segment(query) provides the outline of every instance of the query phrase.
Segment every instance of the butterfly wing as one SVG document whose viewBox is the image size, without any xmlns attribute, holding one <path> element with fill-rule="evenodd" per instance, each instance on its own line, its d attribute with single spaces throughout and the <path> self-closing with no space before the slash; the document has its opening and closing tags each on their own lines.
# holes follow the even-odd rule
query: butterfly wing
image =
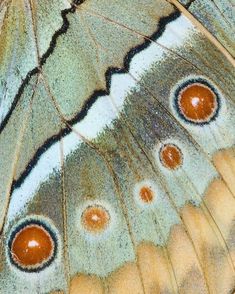
<svg viewBox="0 0 235 294">
<path fill-rule="evenodd" d="M 208 31 L 217 38 L 220 43 L 229 51 L 232 56 L 235 54 L 234 49 L 234 5 L 231 1 L 227 0 L 223 1 L 204 1 L 198 0 L 196 1 L 180 1 L 189 11 L 199 22 L 203 24 Z"/>
<path fill-rule="evenodd" d="M 224 11 L 222 24 L 215 19 L 222 7 L 210 3 L 204 7 L 213 11 L 210 21 L 206 22 L 202 12 L 198 14 L 200 2 L 184 3 L 190 14 L 177 2 L 170 4 L 165 1 L 135 1 L 119 4 L 120 1 L 79 1 L 62 11 L 63 26 L 51 37 L 47 34 L 48 40 L 53 40 L 45 54 L 39 54 L 39 65 L 23 84 L 20 94 L 14 96 L 13 108 L 8 107 L 10 115 L 6 115 L 0 137 L 1 158 L 2 220 L 2 247 L 0 281 L 0 293 L 51 293 L 56 291 L 80 293 L 230 293 L 234 286 L 234 174 L 234 71 L 231 61 L 232 40 L 231 31 L 223 26 L 228 24 L 229 17 Z M 195 90 L 198 95 L 187 104 L 190 97 Z M 202 31 L 198 21 L 205 23 L 206 31 Z M 39 33 L 43 35 L 41 27 L 37 26 Z M 230 4 L 226 0 L 223 9 Z"/>
<path fill-rule="evenodd" d="M 0 209 L 0 228 L 2 228 L 2 224 L 6 208 L 15 166 L 15 162 L 18 152 L 16 147 L 21 139 L 20 131 L 24 126 L 27 116 L 29 104 L 34 86 L 36 82 L 34 77 L 30 77 L 37 74 L 40 64 L 46 55 L 54 34 L 63 26 L 63 19 L 61 16 L 61 10 L 65 10 L 69 8 L 70 4 L 65 1 L 41 1 L 37 2 L 31 1 L 11 1 L 5 0 L 0 2 L 0 26 L 1 30 L 0 39 L 0 80 L 1 112 L 0 116 L 1 128 L 1 147 L 2 153 L 0 166 L 4 167 L 4 171 L 1 175 L 1 183 L 5 183 L 0 187 L 0 198 L 3 203 Z M 3 148 L 4 142 L 9 142 L 9 148 Z M 8 132 L 5 129 L 7 124 L 11 125 Z M 22 93 L 26 98 L 21 98 Z M 17 105 L 20 110 L 16 111 Z M 22 103 L 17 103 L 19 99 Z M 50 13 L 46 12 L 47 8 Z"/>
</svg>

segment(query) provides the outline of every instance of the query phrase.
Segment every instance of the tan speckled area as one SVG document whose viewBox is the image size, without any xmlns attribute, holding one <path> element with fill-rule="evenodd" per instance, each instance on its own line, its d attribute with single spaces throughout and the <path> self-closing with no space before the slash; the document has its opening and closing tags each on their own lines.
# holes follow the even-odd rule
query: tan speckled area
<svg viewBox="0 0 235 294">
<path fill-rule="evenodd" d="M 235 213 L 234 196 L 231 192 L 234 187 L 233 180 L 234 176 L 233 171 L 235 164 L 234 149 L 224 151 L 221 151 L 214 156 L 214 162 L 223 179 L 215 179 L 210 185 L 200 207 L 195 207 L 189 204 L 185 205 L 181 211 L 182 220 L 185 226 L 177 225 L 172 228 L 168 242 L 167 247 L 157 247 L 150 243 L 143 243 L 138 246 L 138 255 L 136 263 L 127 263 L 116 271 L 111 274 L 107 279 L 102 281 L 97 278 L 88 276 L 80 275 L 73 278 L 71 283 L 70 294 L 91 293 L 102 293 L 121 294 L 144 293 L 150 294 L 155 293 L 180 293 L 191 294 L 214 293 L 228 294 L 234 286 L 234 280 L 235 247 L 230 240 L 234 230 Z M 207 207 L 207 213 L 204 211 Z"/>
</svg>

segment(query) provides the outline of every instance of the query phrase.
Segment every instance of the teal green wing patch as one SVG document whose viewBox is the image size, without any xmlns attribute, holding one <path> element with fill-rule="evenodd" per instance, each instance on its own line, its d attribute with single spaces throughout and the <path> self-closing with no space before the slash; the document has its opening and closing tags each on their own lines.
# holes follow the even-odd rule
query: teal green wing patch
<svg viewBox="0 0 235 294">
<path fill-rule="evenodd" d="M 0 255 L 0 293 L 53 293 L 57 291 L 73 294 L 110 293 L 140 294 L 159 293 L 211 293 L 228 294 L 234 287 L 235 276 L 234 255 L 234 222 L 235 214 L 233 174 L 235 165 L 233 145 L 235 141 L 234 68 L 213 43 L 188 19 L 167 1 L 135 0 L 120 4 L 118 0 L 86 1 L 74 2 L 63 16 L 58 13 L 67 2 L 58 3 L 51 2 L 51 10 L 59 17 L 52 21 L 42 2 L 32 4 L 34 29 L 32 41 L 38 40 L 30 50 L 36 59 L 33 72 L 28 69 L 29 75 L 17 96 L 17 100 L 0 132 L 0 214 L 2 251 Z M 216 29 L 219 24 L 215 23 L 215 36 L 221 32 L 228 37 L 227 28 Z M 217 15 L 219 4 L 212 2 L 205 7 L 213 7 L 213 15 Z M 41 54 L 48 45 L 52 41 L 53 49 Z M 60 31 L 56 30 L 57 22 L 63 24 Z M 38 254 L 28 254 L 38 247 Z M 23 48 L 20 61 L 25 60 Z M 193 0 L 189 9 L 198 2 Z M 56 34 L 46 34 L 47 29 Z M 27 45 L 26 39 L 22 44 Z"/>
<path fill-rule="evenodd" d="M 119 71 L 126 67 L 125 60 L 128 53 L 139 45 L 141 45 L 154 34 L 158 26 L 160 18 L 169 17 L 174 11 L 172 6 L 164 1 L 147 1 L 143 4 L 136 0 L 132 4 L 130 15 L 127 3 L 122 5 L 117 1 L 99 1 L 99 5 L 93 1 L 86 1 L 82 3 L 74 13 L 68 15 L 69 28 L 67 33 L 58 38 L 56 49 L 42 68 L 42 72 L 48 82 L 51 92 L 55 99 L 61 112 L 66 119 L 70 120 L 84 109 L 91 95 L 96 95 L 95 91 L 106 92 L 109 87 L 109 83 L 112 72 Z"/>
<path fill-rule="evenodd" d="M 235 24 L 235 10 L 233 1 L 227 0 L 222 0 L 209 1 L 198 0 L 194 1 L 178 1 L 185 5 L 192 14 L 212 33 L 225 48 L 229 51 L 231 55 L 235 56 Z"/>
<path fill-rule="evenodd" d="M 52 38 L 56 31 L 60 29 L 64 22 L 60 11 L 70 8 L 69 2 L 63 1 L 14 1 L 5 0 L 0 3 L 0 85 L 0 104 L 1 108 L 0 115 L 0 122 L 2 123 L 16 102 L 16 94 L 22 90 L 20 87 L 22 83 L 28 82 L 31 71 L 35 72 L 35 68 L 39 66 L 39 60 L 46 52 L 50 46 Z"/>
</svg>

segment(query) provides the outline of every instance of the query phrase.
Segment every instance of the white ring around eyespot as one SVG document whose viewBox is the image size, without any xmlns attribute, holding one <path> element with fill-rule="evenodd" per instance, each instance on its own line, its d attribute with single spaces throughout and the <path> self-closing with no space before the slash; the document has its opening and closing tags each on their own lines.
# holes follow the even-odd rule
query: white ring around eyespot
<svg viewBox="0 0 235 294">
<path fill-rule="evenodd" d="M 116 214 L 110 204 L 104 201 L 96 200 L 92 201 L 88 201 L 78 209 L 77 214 L 77 225 L 78 233 L 82 235 L 85 239 L 92 242 L 96 240 L 105 239 L 114 228 L 117 224 L 117 219 Z M 104 230 L 98 233 L 94 233 L 90 232 L 86 229 L 82 223 L 82 216 L 85 210 L 90 207 L 100 207 L 105 209 L 108 213 L 110 218 L 109 217 L 109 222 Z"/>
<path fill-rule="evenodd" d="M 46 279 L 47 275 L 54 271 L 55 268 L 61 263 L 62 257 L 62 244 L 60 235 L 58 230 L 55 225 L 51 219 L 41 215 L 38 215 L 32 214 L 21 219 L 15 224 L 10 227 L 12 228 L 7 228 L 4 232 L 5 235 L 7 235 L 5 247 L 5 254 L 8 266 L 22 279 L 22 274 L 25 279 L 29 280 L 33 279 L 37 280 L 40 274 L 40 279 Z M 9 254 L 10 254 L 8 245 L 11 237 L 13 233 L 17 228 L 25 223 L 35 222 L 34 221 L 38 222 L 37 221 L 42 223 L 42 226 L 44 223 L 46 228 L 47 226 L 53 234 L 55 239 L 56 239 L 56 252 L 54 258 L 50 264 L 46 267 L 35 272 L 28 272 L 20 269 L 13 264 L 12 263 L 10 259 Z"/>
<path fill-rule="evenodd" d="M 222 94 L 216 85 L 209 78 L 202 75 L 193 75 L 193 74 L 179 80 L 171 90 L 170 94 L 170 98 L 169 101 L 171 110 L 173 114 L 182 124 L 186 125 L 195 130 L 199 130 L 200 132 L 201 127 L 205 127 L 204 128 L 213 126 L 216 122 L 218 119 L 219 121 L 221 116 L 226 113 L 226 106 L 224 98 Z M 183 118 L 183 114 L 180 114 L 176 108 L 176 100 L 178 99 L 176 96 L 177 91 L 184 85 L 191 81 L 195 81 L 194 84 L 199 84 L 201 79 L 201 81 L 203 81 L 209 85 L 203 85 L 208 88 L 210 89 L 218 99 L 216 99 L 216 110 L 208 117 L 208 121 L 202 120 L 197 122 L 193 120 L 187 119 L 187 117 Z M 218 112 L 217 114 L 215 113 Z M 209 120 L 212 119 L 211 121 Z"/>
<path fill-rule="evenodd" d="M 134 199 L 137 205 L 142 208 L 146 209 L 150 209 L 157 204 L 158 195 L 159 191 L 155 182 L 149 179 L 146 179 L 142 181 L 135 184 L 133 191 Z M 141 201 L 140 192 L 141 188 L 147 186 L 153 193 L 153 200 L 150 202 L 144 202 L 142 199 Z"/>
</svg>

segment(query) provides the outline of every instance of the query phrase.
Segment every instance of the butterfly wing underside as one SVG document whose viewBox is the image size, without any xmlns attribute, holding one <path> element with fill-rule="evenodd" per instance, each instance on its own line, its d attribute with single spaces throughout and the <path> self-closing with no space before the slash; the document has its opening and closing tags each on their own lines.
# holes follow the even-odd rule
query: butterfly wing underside
<svg viewBox="0 0 235 294">
<path fill-rule="evenodd" d="M 234 8 L 230 1 L 191 1 L 139 0 L 125 1 L 111 0 L 60 1 L 0 1 L 0 232 L 0 293 L 115 293 L 233 293 L 235 286 L 235 241 L 234 237 L 235 205 L 235 172 L 234 41 Z"/>
</svg>

